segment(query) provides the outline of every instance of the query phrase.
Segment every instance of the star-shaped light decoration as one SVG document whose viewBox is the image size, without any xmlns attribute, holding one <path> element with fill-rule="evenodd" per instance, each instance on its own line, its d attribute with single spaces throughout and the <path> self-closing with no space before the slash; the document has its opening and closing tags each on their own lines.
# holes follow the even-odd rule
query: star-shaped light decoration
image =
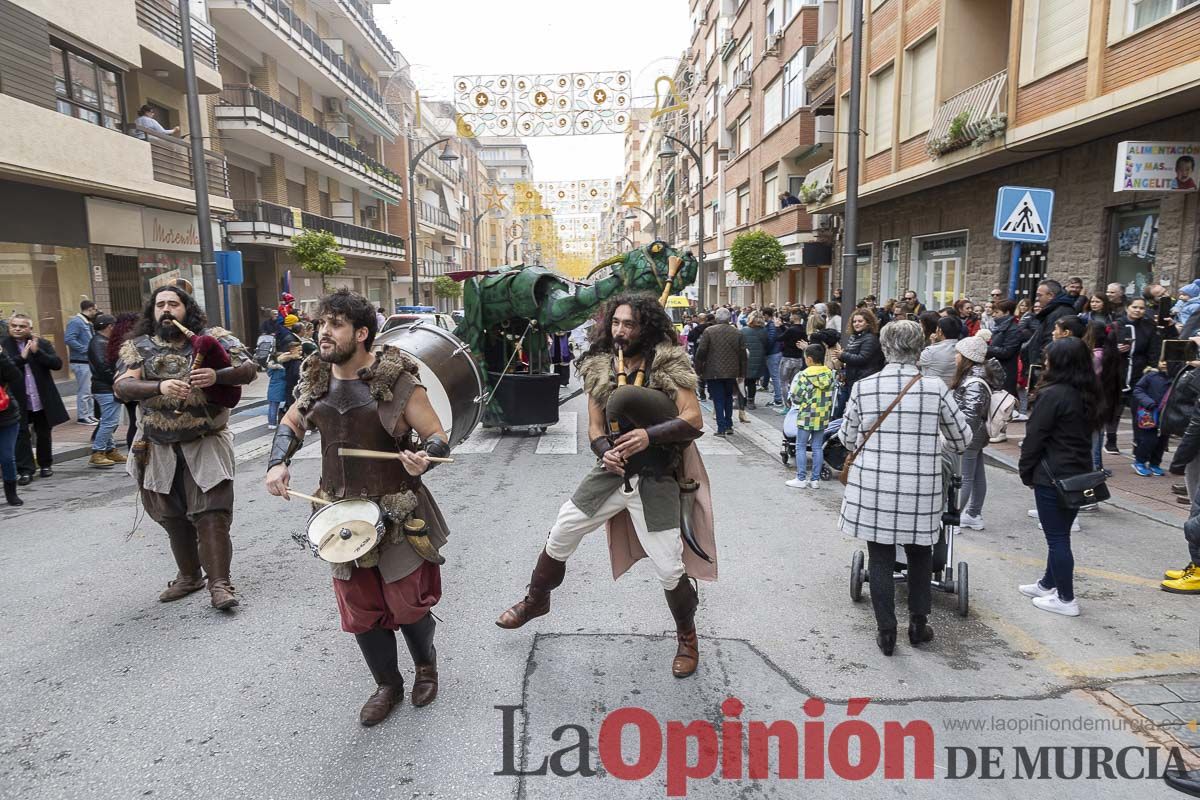
<svg viewBox="0 0 1200 800">
<path fill-rule="evenodd" d="M 507 193 L 500 191 L 499 187 L 495 185 L 490 185 L 486 191 L 481 194 L 482 198 L 487 201 L 486 211 L 497 210 L 506 210 L 503 201 L 507 197 Z"/>
</svg>

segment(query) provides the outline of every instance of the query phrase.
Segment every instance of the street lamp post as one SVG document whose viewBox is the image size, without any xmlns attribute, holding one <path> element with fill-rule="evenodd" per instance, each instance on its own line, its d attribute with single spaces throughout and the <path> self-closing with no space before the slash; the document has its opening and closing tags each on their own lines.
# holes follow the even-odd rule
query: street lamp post
<svg viewBox="0 0 1200 800">
<path fill-rule="evenodd" d="M 651 225 L 651 235 L 654 240 L 658 240 L 658 220 L 655 215 L 640 206 L 626 206 L 629 210 L 624 219 L 626 221 L 636 221 L 637 217 L 633 212 L 638 211 L 644 214 L 650 219 Z"/>
<path fill-rule="evenodd" d="M 409 260 L 411 272 L 412 305 L 419 305 L 419 283 L 417 269 L 417 238 L 418 234 L 417 209 L 417 198 L 415 190 L 415 172 L 421 158 L 430 150 L 439 144 L 446 143 L 438 159 L 445 162 L 452 162 L 458 160 L 458 155 L 450 150 L 449 141 L 451 137 L 442 137 L 427 145 L 410 158 L 408 171 L 410 218 L 410 249 Z"/>
<path fill-rule="evenodd" d="M 698 173 L 698 250 L 697 301 L 698 307 L 704 308 L 707 288 L 704 248 L 704 172 L 702 159 L 695 149 L 687 143 L 672 135 L 664 133 L 662 146 L 657 156 L 662 159 L 675 158 L 679 153 L 670 145 L 673 142 L 683 147 L 696 162 Z M 703 129 L 702 127 L 699 140 L 700 148 L 703 152 Z"/>
<path fill-rule="evenodd" d="M 215 313 L 218 302 L 216 263 L 211 223 L 208 183 L 201 125 L 201 119 L 191 29 L 190 4 L 185 0 L 179 0 L 180 25 L 186 99 L 190 132 L 191 174 L 195 196 L 198 242 L 200 250 L 201 272 L 205 303 L 211 313 Z"/>
</svg>

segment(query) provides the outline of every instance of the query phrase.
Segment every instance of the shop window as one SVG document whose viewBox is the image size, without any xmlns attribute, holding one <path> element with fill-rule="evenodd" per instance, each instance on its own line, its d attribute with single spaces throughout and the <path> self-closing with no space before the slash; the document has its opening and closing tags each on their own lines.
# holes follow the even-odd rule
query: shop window
<svg viewBox="0 0 1200 800">
<path fill-rule="evenodd" d="M 0 242 L 0 303 L 6 316 L 18 312 L 28 315 L 33 322 L 35 332 L 50 341 L 65 361 L 66 348 L 64 344 L 65 322 L 77 313 L 80 297 L 92 297 L 92 292 L 87 249 L 35 244 Z"/>
<path fill-rule="evenodd" d="M 102 64 L 88 56 L 52 43 L 51 52 L 58 112 L 117 131 L 122 131 L 124 118 L 121 85 L 121 73 Z"/>
<path fill-rule="evenodd" d="M 856 253 L 856 273 L 855 302 L 871 293 L 872 275 L 872 245 L 868 244 L 858 246 Z"/>
<path fill-rule="evenodd" d="M 911 286 L 922 303 L 932 311 L 951 305 L 961 294 L 967 254 L 968 237 L 965 232 L 937 234 L 913 239 L 913 255 L 911 260 L 915 265 Z"/>
<path fill-rule="evenodd" d="M 887 299 L 899 298 L 899 263 L 900 243 L 898 239 L 883 242 L 881 252 L 881 259 L 880 282 L 877 298 L 881 306 Z"/>
<path fill-rule="evenodd" d="M 1156 253 L 1160 205 L 1155 202 L 1136 205 L 1132 208 L 1118 209 L 1113 212 L 1113 232 L 1110 246 L 1109 269 L 1109 281 L 1125 284 L 1127 297 L 1140 294 L 1145 285 L 1153 281 Z"/>
</svg>

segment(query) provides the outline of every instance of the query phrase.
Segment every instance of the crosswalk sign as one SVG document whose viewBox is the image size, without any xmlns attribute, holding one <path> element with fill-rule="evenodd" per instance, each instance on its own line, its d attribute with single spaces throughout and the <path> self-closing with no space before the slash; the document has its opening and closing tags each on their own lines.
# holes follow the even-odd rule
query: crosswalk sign
<svg viewBox="0 0 1200 800">
<path fill-rule="evenodd" d="M 1048 189 L 1005 186 L 999 189 L 996 206 L 994 237 L 1000 240 L 1031 243 L 1046 243 L 1049 239 L 1054 192 Z"/>
</svg>

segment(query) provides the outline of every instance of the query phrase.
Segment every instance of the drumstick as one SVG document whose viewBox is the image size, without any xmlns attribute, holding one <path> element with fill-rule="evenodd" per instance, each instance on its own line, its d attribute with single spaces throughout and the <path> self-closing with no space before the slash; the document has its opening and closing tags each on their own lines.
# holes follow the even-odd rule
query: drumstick
<svg viewBox="0 0 1200 800">
<path fill-rule="evenodd" d="M 381 451 L 362 449 L 340 447 L 338 450 L 338 456 L 368 458 L 386 460 L 400 459 L 400 454 L 388 451 Z M 426 456 L 427 460 L 434 463 L 454 463 L 454 459 L 441 457 Z"/>
<path fill-rule="evenodd" d="M 333 502 L 301 493 L 294 490 L 288 489 L 287 494 L 288 497 L 294 496 L 315 503 L 323 505 L 331 505 Z"/>
</svg>

